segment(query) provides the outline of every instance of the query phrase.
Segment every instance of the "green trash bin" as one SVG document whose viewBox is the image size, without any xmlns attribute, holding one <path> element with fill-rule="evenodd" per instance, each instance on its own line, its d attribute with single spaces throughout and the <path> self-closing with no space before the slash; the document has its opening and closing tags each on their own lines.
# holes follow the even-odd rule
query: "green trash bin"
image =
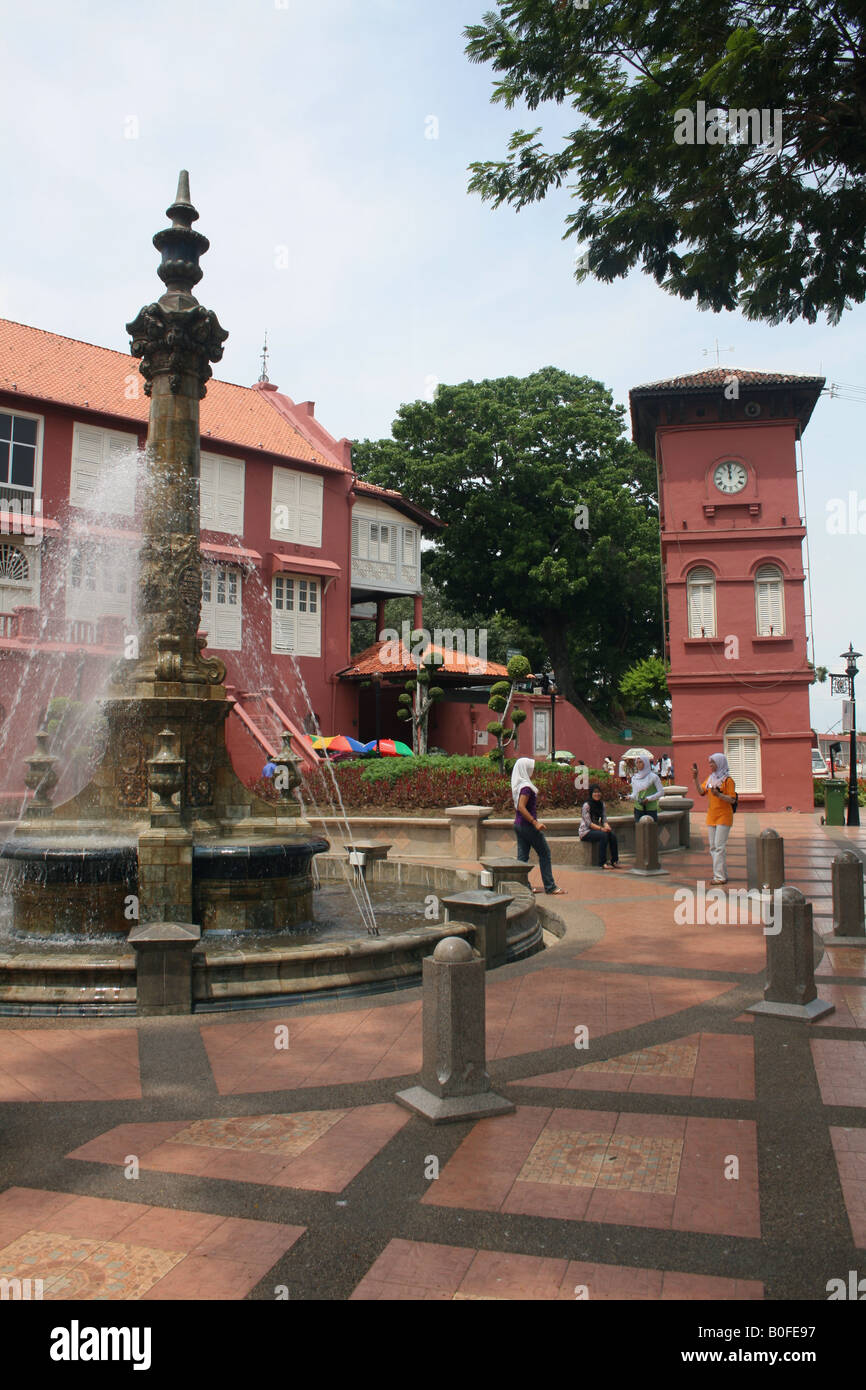
<svg viewBox="0 0 866 1390">
<path fill-rule="evenodd" d="M 844 826 L 844 814 L 847 801 L 848 784 L 840 780 L 827 779 L 824 784 L 825 823 L 830 826 Z"/>
</svg>

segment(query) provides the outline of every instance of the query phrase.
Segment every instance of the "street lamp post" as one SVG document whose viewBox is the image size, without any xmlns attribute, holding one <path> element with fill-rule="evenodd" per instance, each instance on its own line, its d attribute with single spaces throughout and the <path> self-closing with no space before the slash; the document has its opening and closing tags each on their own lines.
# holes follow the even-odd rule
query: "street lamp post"
<svg viewBox="0 0 866 1390">
<path fill-rule="evenodd" d="M 862 654 L 853 650 L 853 644 L 849 643 L 849 649 L 840 655 L 846 660 L 846 673 L 848 680 L 851 705 L 851 716 L 847 826 L 860 826 L 857 769 L 857 729 L 855 691 L 855 678 L 858 672 L 856 661 Z"/>
</svg>

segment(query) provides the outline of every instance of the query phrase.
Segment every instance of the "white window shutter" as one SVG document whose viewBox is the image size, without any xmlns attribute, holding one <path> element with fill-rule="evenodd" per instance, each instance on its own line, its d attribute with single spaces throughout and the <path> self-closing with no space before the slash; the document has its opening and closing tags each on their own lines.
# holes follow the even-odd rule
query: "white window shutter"
<svg viewBox="0 0 866 1390">
<path fill-rule="evenodd" d="M 758 571 L 755 579 L 757 629 L 758 635 L 782 635 L 785 630 L 784 599 L 784 590 L 781 572 L 774 566 L 766 566 Z"/>
<path fill-rule="evenodd" d="M 219 529 L 217 525 L 217 460 L 211 455 L 202 452 L 200 462 L 200 526 L 205 529 L 215 530 Z"/>
<path fill-rule="evenodd" d="M 298 614 L 298 640 L 297 655 L 316 657 L 321 656 L 321 639 L 320 616 L 317 612 L 316 614 Z"/>
<path fill-rule="evenodd" d="M 278 611 L 272 607 L 272 653 L 296 653 L 297 646 L 296 629 L 296 615 L 292 612 Z"/>
<path fill-rule="evenodd" d="M 352 557 L 359 558 L 359 534 L 360 524 L 358 518 L 352 518 L 352 532 L 351 549 Z"/>
<path fill-rule="evenodd" d="M 320 478 L 301 476 L 299 480 L 299 543 L 314 547 L 320 547 L 322 542 L 323 480 Z"/>
<path fill-rule="evenodd" d="M 242 609 L 240 603 L 233 605 L 222 604 L 216 606 L 215 626 L 211 631 L 210 646 L 221 650 L 232 651 L 240 651 L 242 647 Z"/>
<path fill-rule="evenodd" d="M 74 429 L 74 437 L 70 487 L 70 504 L 79 507 L 87 507 L 100 485 L 102 473 L 103 450 L 102 431 L 89 429 L 76 425 Z"/>
<path fill-rule="evenodd" d="M 397 529 L 393 524 L 390 528 L 390 542 L 389 563 L 396 565 L 397 561 Z"/>
<path fill-rule="evenodd" d="M 692 571 L 688 577 L 687 583 L 689 636 L 695 638 L 715 636 L 715 581 L 711 571 L 705 568 Z"/>
<path fill-rule="evenodd" d="M 135 504 L 136 469 L 130 466 L 130 457 L 137 449 L 137 442 L 134 436 L 126 436 L 106 433 L 104 445 L 104 466 L 111 485 L 110 500 L 107 509 L 110 513 L 130 516 L 134 514 Z"/>
<path fill-rule="evenodd" d="M 244 492 L 245 470 L 243 461 L 231 459 L 222 459 L 219 463 L 217 497 L 217 529 L 238 536 L 243 536 L 244 520 Z"/>
<path fill-rule="evenodd" d="M 299 534 L 299 475 L 287 469 L 274 467 L 273 472 L 272 493 L 271 538 L 297 543 Z M 284 508 L 288 514 L 287 519 L 278 515 L 277 508 Z"/>
</svg>

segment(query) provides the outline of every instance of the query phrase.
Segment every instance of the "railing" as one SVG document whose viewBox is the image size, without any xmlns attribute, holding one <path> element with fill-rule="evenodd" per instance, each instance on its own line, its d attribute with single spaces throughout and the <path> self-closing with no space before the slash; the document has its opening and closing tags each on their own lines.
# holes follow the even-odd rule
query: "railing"
<svg viewBox="0 0 866 1390">
<path fill-rule="evenodd" d="M 83 621 L 75 621 L 68 624 L 67 629 L 67 642 L 78 645 L 94 645 L 96 641 L 96 633 L 95 624 Z"/>
<path fill-rule="evenodd" d="M 18 619 L 17 614 L 0 613 L 0 638 L 14 638 L 18 636 Z"/>
</svg>

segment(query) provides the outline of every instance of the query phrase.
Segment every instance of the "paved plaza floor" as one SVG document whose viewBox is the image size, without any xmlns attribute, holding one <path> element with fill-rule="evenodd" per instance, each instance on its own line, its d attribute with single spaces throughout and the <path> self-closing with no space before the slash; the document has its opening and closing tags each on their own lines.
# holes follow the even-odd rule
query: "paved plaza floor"
<svg viewBox="0 0 866 1390">
<path fill-rule="evenodd" d="M 421 1062 L 421 1004 L 419 988 L 292 1007 L 164 1019 L 0 1018 L 0 1278 L 40 1278 L 45 1300 L 712 1300 L 827 1300 L 827 1282 L 866 1268 L 866 950 L 833 947 L 818 955 L 817 990 L 836 1010 L 811 1026 L 745 1012 L 762 995 L 766 942 L 761 925 L 677 925 L 673 890 L 711 879 L 700 819 L 693 815 L 693 848 L 663 857 L 669 877 L 645 878 L 593 869 L 556 871 L 566 897 L 539 900 L 562 924 L 545 951 L 487 976 L 487 1048 L 494 1087 L 518 1107 L 512 1115 L 434 1128 L 395 1103 L 394 1094 L 414 1082 Z M 866 859 L 866 831 L 822 828 L 816 816 L 740 814 L 730 840 L 731 886 L 746 886 L 747 840 L 770 825 L 784 836 L 786 875 L 814 904 L 816 933 L 831 931 L 830 861 L 848 849 Z"/>
</svg>

